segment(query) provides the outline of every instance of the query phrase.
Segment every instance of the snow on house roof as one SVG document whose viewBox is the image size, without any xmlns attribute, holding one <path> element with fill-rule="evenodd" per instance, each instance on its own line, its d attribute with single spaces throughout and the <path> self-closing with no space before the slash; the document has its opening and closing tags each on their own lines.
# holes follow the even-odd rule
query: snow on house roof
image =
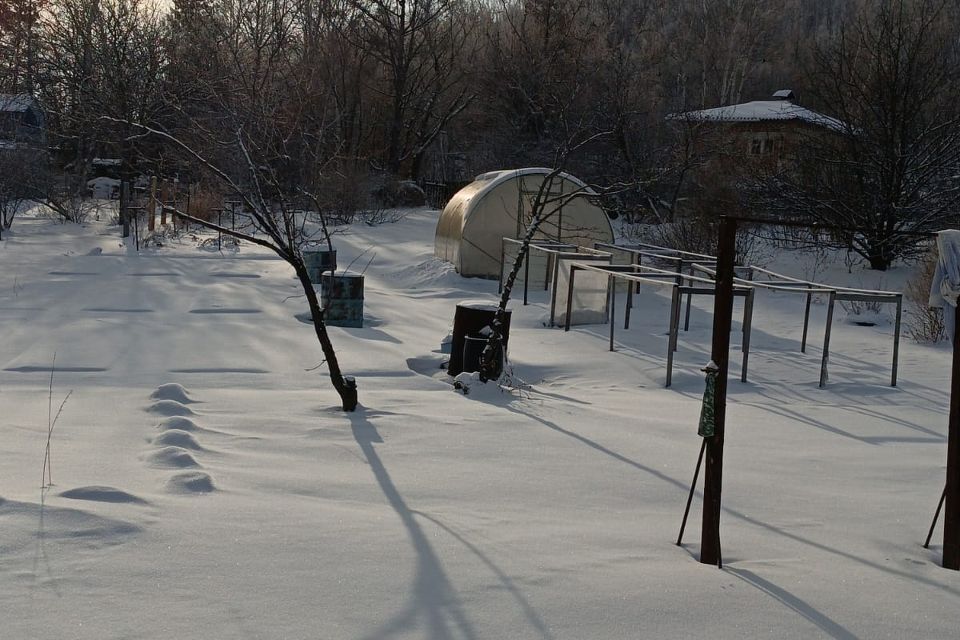
<svg viewBox="0 0 960 640">
<path fill-rule="evenodd" d="M 24 112 L 37 105 L 36 100 L 31 96 L 27 94 L 0 94 L 0 112 Z"/>
<path fill-rule="evenodd" d="M 777 99 L 756 101 L 702 110 L 671 114 L 670 119 L 717 122 L 755 122 L 778 121 L 799 121 L 824 127 L 839 132 L 844 132 L 849 129 L 842 121 L 795 104 L 789 100 L 793 93 L 786 90 L 776 92 Z"/>
</svg>

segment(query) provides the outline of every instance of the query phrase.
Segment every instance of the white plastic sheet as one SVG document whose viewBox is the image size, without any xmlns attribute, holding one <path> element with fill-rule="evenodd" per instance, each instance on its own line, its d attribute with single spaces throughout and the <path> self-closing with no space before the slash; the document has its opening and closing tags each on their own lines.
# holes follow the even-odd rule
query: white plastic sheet
<svg viewBox="0 0 960 640">
<path fill-rule="evenodd" d="M 960 230 L 945 230 L 938 233 L 937 242 L 939 257 L 931 288 L 929 303 L 931 307 L 939 307 L 943 309 L 945 325 L 951 342 L 953 342 L 956 329 L 955 323 L 957 302 L 960 295 Z"/>
<path fill-rule="evenodd" d="M 608 294 L 609 274 L 601 272 L 578 270 L 575 277 L 571 308 L 571 325 L 588 324 L 601 324 L 608 322 Z M 577 262 L 599 261 L 607 264 L 609 259 L 590 260 L 584 256 L 579 258 L 559 259 L 559 264 L 555 294 L 554 315 L 552 320 L 553 326 L 562 326 L 566 324 L 566 315 L 570 275 L 570 264 Z"/>
</svg>

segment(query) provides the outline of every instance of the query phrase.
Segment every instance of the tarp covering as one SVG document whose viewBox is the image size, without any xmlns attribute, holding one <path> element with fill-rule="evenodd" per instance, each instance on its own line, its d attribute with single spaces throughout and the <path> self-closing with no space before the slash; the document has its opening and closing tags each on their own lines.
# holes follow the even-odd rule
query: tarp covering
<svg viewBox="0 0 960 640">
<path fill-rule="evenodd" d="M 570 316 L 570 325 L 593 324 L 600 324 L 608 322 L 609 274 L 595 271 L 578 270 L 575 277 Z M 555 326 L 564 326 L 566 322 L 570 274 L 570 264 L 577 263 L 601 262 L 609 265 L 609 257 L 591 256 L 575 256 L 577 257 L 558 258 L 557 279 L 555 290 L 555 300 L 551 322 Z"/>
<path fill-rule="evenodd" d="M 481 175 L 454 195 L 443 210 L 437 225 L 435 237 L 435 256 L 454 264 L 460 275 L 499 278 L 502 238 L 521 238 L 525 233 L 533 212 L 533 203 L 545 178 L 552 170 L 545 168 L 523 169 L 491 172 Z M 605 213 L 592 199 L 597 195 L 580 180 L 562 172 L 555 178 L 548 191 L 547 216 L 535 238 L 591 247 L 597 242 L 613 242 L 613 230 Z"/>
<path fill-rule="evenodd" d="M 955 332 L 955 311 L 960 293 L 960 230 L 945 230 L 938 233 L 937 242 L 939 257 L 931 288 L 929 303 L 931 307 L 942 307 L 944 314 L 944 320 L 950 340 L 953 341 Z"/>
</svg>

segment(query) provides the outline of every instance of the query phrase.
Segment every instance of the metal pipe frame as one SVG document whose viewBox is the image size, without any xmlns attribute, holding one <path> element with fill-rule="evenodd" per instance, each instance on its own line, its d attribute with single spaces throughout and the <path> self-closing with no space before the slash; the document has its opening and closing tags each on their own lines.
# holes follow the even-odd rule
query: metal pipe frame
<svg viewBox="0 0 960 640">
<path fill-rule="evenodd" d="M 513 245 L 519 245 L 522 249 L 523 241 L 512 238 L 504 237 L 501 240 L 500 273 L 498 283 L 498 293 L 502 293 L 504 284 L 503 280 L 505 272 L 506 258 L 506 248 L 508 244 Z M 549 250 L 555 248 L 569 250 L 575 250 L 577 246 L 566 243 L 558 243 L 554 241 L 535 240 L 530 242 L 528 246 L 530 250 L 536 251 L 541 250 Z M 527 305 L 528 295 L 529 265 L 529 251 L 525 261 L 524 290 L 524 305 Z M 547 290 L 547 278 L 545 278 L 544 290 Z"/>
<path fill-rule="evenodd" d="M 638 275 L 630 272 L 639 265 L 613 265 L 599 266 L 573 262 L 570 266 L 564 331 L 570 331 L 573 306 L 573 296 L 577 271 L 590 271 L 608 274 L 609 332 L 609 351 L 615 351 L 615 332 L 616 280 L 621 279 L 632 282 L 652 284 L 671 287 L 671 311 L 669 323 L 665 387 L 671 387 L 674 358 L 674 354 L 678 349 L 678 342 L 681 308 L 683 295 L 715 295 L 715 290 L 708 287 L 689 286 L 667 281 L 677 277 L 670 272 Z M 746 301 L 744 307 L 741 376 L 743 382 L 747 382 L 747 375 L 754 295 L 754 290 L 747 287 L 734 287 L 733 292 L 734 297 L 744 297 Z M 629 328 L 630 306 L 626 310 L 625 329 Z M 628 296 L 632 296 L 632 287 L 628 287 Z"/>
<path fill-rule="evenodd" d="M 814 293 L 824 293 L 830 296 L 824 339 L 819 387 L 823 388 L 826 384 L 830 342 L 836 301 L 873 302 L 896 305 L 894 337 L 890 386 L 897 387 L 900 339 L 902 330 L 903 293 L 899 292 L 836 286 L 787 276 L 761 267 L 734 267 L 734 283 L 741 286 L 793 293 L 803 293 L 805 298 L 803 326 L 800 352 L 806 353 L 812 297 Z M 641 242 L 627 245 L 617 245 L 610 243 L 595 243 L 594 247 L 626 252 L 636 256 L 637 264 L 623 265 L 610 265 L 618 271 L 629 271 L 648 278 L 675 277 L 677 286 L 693 286 L 695 282 L 714 282 L 694 275 L 698 271 L 716 277 L 717 257 L 693 253 Z M 660 269 L 641 263 L 644 256 L 673 261 L 676 270 Z M 693 294 L 688 292 L 684 317 L 684 331 L 689 330 Z M 628 329 L 633 300 L 632 294 L 628 296 L 624 328 Z M 752 327 L 752 314 L 754 299 L 749 297 L 750 319 L 749 324 L 745 319 L 742 330 L 746 334 Z M 736 269 L 747 269 L 748 279 L 736 277 Z M 756 274 L 767 276 L 767 280 L 754 280 Z M 744 364 L 741 379 L 746 381 L 746 364 Z M 684 274 L 684 268 L 688 266 L 688 272 Z M 551 319 L 555 310 L 551 307 Z M 745 335 L 745 344 L 750 339 Z M 682 256 L 695 256 L 688 259 Z M 639 292 L 639 281 L 636 288 Z"/>
<path fill-rule="evenodd" d="M 767 281 L 752 280 L 748 281 L 735 277 L 734 281 L 738 284 L 791 293 L 804 293 L 806 297 L 804 315 L 804 323 L 801 344 L 801 352 L 806 353 L 810 308 L 813 293 L 827 293 L 829 297 L 827 324 L 832 326 L 835 301 L 876 302 L 882 304 L 896 304 L 894 338 L 890 387 L 897 387 L 900 339 L 902 331 L 902 302 L 903 294 L 899 292 L 842 287 L 837 287 L 790 277 L 755 266 L 754 271 L 770 276 L 773 280 Z M 825 387 L 827 376 L 826 369 L 829 352 L 824 352 L 821 365 L 820 388 Z M 825 350 L 829 348 L 830 330 L 829 325 L 825 333 Z M 704 272 L 711 273 L 707 267 L 698 267 Z"/>
<path fill-rule="evenodd" d="M 605 259 L 609 262 L 613 257 L 609 254 L 602 254 L 572 253 L 553 252 L 552 256 L 554 260 L 551 280 L 553 285 L 551 294 L 550 313 L 549 317 L 550 326 L 554 326 L 554 318 L 556 310 L 556 300 L 558 281 L 558 274 L 560 266 L 560 261 L 566 259 L 578 259 L 590 261 L 602 261 Z M 568 296 L 568 308 L 571 299 Z M 568 313 L 567 324 L 569 324 L 569 315 Z"/>
</svg>

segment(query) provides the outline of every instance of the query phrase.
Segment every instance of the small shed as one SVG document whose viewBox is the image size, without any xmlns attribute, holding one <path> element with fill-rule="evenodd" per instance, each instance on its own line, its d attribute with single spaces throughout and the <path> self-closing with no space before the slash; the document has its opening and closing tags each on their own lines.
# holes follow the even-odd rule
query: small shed
<svg viewBox="0 0 960 640">
<path fill-rule="evenodd" d="M 546 168 L 525 168 L 516 170 L 495 171 L 482 174 L 452 197 L 442 212 L 437 225 L 435 237 L 435 256 L 453 264 L 462 276 L 499 278 L 502 238 L 522 238 L 532 217 L 534 201 L 546 177 L 554 170 Z M 566 173 L 560 173 L 549 187 L 547 215 L 535 238 L 591 247 L 597 242 L 613 242 L 614 234 L 608 217 L 596 201 L 597 194 L 578 178 Z"/>
<path fill-rule="evenodd" d="M 0 94 L 0 147 L 7 149 L 31 146 L 43 146 L 46 142 L 45 116 L 38 101 L 32 96 L 25 94 Z"/>
</svg>

